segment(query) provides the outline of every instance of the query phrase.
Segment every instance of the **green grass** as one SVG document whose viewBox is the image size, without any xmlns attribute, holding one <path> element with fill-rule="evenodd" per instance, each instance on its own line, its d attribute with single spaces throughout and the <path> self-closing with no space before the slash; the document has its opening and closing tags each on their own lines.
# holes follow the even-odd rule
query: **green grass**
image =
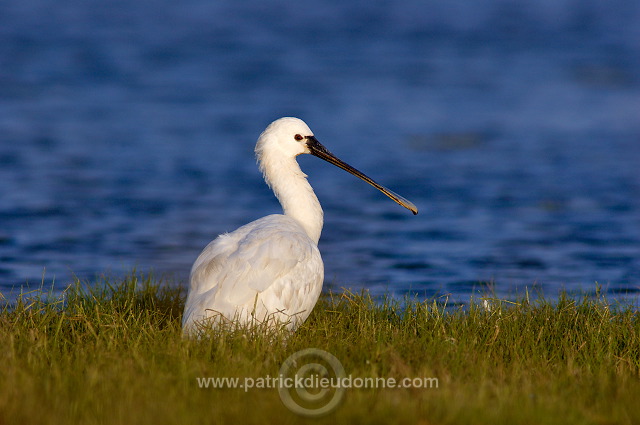
<svg viewBox="0 0 640 425">
<path fill-rule="evenodd" d="M 195 340 L 182 340 L 180 324 L 184 295 L 177 287 L 145 277 L 130 277 L 117 283 L 105 280 L 88 287 L 75 283 L 57 298 L 42 290 L 22 295 L 16 303 L 7 303 L 0 313 L 0 424 L 30 423 L 101 424 L 308 423 L 398 423 L 445 424 L 468 423 L 514 424 L 640 424 L 640 315 L 632 307 L 611 307 L 602 299 L 571 299 L 563 295 L 554 303 L 543 301 L 510 303 L 492 300 L 490 310 L 474 303 L 465 310 L 448 311 L 438 303 L 387 299 L 375 300 L 367 294 L 340 293 L 323 296 L 307 322 L 293 335 L 237 329 L 217 332 Z M 292 414 L 282 403 L 276 389 L 199 389 L 196 377 L 252 377 L 277 376 L 284 360 L 296 351 L 311 347 L 327 350 L 341 361 L 347 374 L 357 377 L 437 377 L 439 387 L 424 389 L 349 389 L 341 406 L 328 416 L 312 420 Z"/>
</svg>

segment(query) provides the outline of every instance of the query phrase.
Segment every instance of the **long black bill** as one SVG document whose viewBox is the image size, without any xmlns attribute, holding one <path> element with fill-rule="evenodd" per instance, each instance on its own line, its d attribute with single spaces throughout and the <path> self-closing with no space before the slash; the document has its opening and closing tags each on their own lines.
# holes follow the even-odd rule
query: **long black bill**
<svg viewBox="0 0 640 425">
<path fill-rule="evenodd" d="M 306 144 L 311 154 L 328 162 L 358 177 L 379 190 L 400 205 L 410 210 L 415 216 L 418 212 L 417 207 L 411 202 L 399 195 L 379 184 L 361 172 L 341 160 L 330 152 L 313 136 L 308 136 Z"/>
</svg>

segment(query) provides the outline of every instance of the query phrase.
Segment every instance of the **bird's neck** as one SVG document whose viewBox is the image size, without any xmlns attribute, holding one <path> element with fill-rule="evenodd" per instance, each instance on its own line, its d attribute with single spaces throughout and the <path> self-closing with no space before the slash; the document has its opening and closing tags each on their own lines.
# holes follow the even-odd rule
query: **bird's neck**
<svg viewBox="0 0 640 425">
<path fill-rule="evenodd" d="M 285 158 L 279 157 L 271 158 L 262 156 L 259 160 L 266 182 L 271 187 L 282 206 L 284 214 L 300 223 L 309 237 L 317 244 L 320 237 L 323 225 L 323 211 L 317 198 L 305 175 L 300 168 L 295 158 Z"/>
</svg>

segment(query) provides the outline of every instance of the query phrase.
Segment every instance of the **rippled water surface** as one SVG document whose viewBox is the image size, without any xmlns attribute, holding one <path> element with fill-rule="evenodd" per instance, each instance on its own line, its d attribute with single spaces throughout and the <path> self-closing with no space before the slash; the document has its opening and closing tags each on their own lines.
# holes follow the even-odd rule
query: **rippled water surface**
<svg viewBox="0 0 640 425">
<path fill-rule="evenodd" d="M 72 278 L 152 270 L 183 283 L 198 252 L 216 235 L 280 209 L 275 199 L 260 177 L 253 155 L 254 140 L 270 121 L 286 114 L 304 118 L 322 142 L 338 156 L 415 202 L 421 210 L 416 218 L 355 177 L 314 158 L 299 158 L 325 209 L 325 226 L 320 246 L 325 262 L 327 286 L 429 296 L 449 294 L 452 300 L 466 301 L 475 290 L 489 290 L 506 297 L 529 288 L 553 296 L 561 289 L 590 292 L 601 282 L 611 298 L 637 297 L 640 287 L 640 13 L 637 2 L 520 2 L 408 1 L 372 3 L 348 1 L 332 4 L 184 1 L 87 2 L 27 0 L 0 4 L 0 289 L 4 292 L 27 283 L 65 287 Z"/>
</svg>

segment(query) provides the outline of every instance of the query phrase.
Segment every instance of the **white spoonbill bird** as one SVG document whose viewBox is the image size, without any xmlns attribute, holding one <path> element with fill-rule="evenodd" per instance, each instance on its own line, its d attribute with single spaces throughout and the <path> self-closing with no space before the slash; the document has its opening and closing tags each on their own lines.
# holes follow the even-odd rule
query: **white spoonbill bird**
<svg viewBox="0 0 640 425">
<path fill-rule="evenodd" d="M 272 122 L 259 137 L 255 149 L 257 161 L 267 183 L 271 187 L 282 206 L 284 214 L 269 215 L 241 227 L 233 232 L 220 235 L 205 248 L 196 260 L 191 270 L 190 285 L 182 322 L 184 335 L 191 335 L 206 327 L 217 326 L 225 322 L 251 326 L 261 324 L 273 327 L 282 325 L 293 331 L 309 316 L 321 292 L 324 275 L 323 263 L 317 246 L 323 225 L 323 209 L 295 158 L 299 154 L 311 154 L 339 167 L 371 184 L 397 203 L 417 214 L 418 210 L 414 204 L 384 187 L 339 159 L 321 145 L 307 125 L 301 119 L 286 117 Z"/>
</svg>

